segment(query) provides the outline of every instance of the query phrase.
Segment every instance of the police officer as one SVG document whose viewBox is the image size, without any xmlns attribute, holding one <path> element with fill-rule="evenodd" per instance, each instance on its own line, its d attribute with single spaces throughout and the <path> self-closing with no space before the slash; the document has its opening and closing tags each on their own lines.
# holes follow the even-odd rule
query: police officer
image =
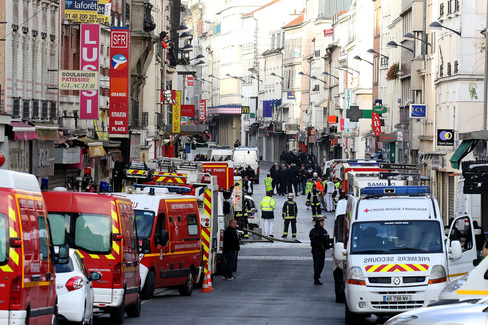
<svg viewBox="0 0 488 325">
<path fill-rule="evenodd" d="M 312 216 L 314 222 L 319 214 L 320 215 L 321 211 L 320 204 L 321 206 L 322 193 L 319 189 L 318 191 L 316 184 L 313 184 L 312 189 L 308 194 L 307 197 L 307 205 L 310 205 L 312 210 Z"/>
<path fill-rule="evenodd" d="M 309 234 L 312 249 L 314 273 L 314 285 L 320 285 L 324 284 L 319 280 L 324 267 L 325 259 L 325 252 L 329 247 L 329 236 L 327 232 L 324 228 L 325 218 L 322 216 L 317 218 L 314 227 Z"/>
<path fill-rule="evenodd" d="M 273 180 L 271 176 L 271 174 L 267 174 L 267 178 L 264 181 L 265 187 L 265 191 L 268 192 L 273 192 Z"/>
<path fill-rule="evenodd" d="M 293 201 L 294 196 L 292 192 L 288 194 L 288 199 L 284 204 L 282 210 L 282 216 L 284 220 L 284 228 L 282 238 L 286 238 L 288 234 L 288 231 L 289 225 L 291 222 L 292 234 L 292 238 L 296 238 L 296 221 L 298 210 L 296 202 Z"/>
<path fill-rule="evenodd" d="M 251 207 L 249 199 L 245 198 L 244 199 L 241 211 L 236 211 L 235 215 L 235 219 L 237 220 L 239 228 L 240 229 L 244 230 L 244 238 L 249 238 L 249 234 L 250 233 L 245 230 L 249 229 L 248 218 L 251 211 Z"/>
</svg>

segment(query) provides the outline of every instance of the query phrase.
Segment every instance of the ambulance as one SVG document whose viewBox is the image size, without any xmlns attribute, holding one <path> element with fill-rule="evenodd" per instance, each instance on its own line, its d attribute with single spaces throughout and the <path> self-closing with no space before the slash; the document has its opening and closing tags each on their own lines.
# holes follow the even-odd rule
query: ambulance
<svg viewBox="0 0 488 325">
<path fill-rule="evenodd" d="M 453 279 L 470 271 L 477 256 L 474 244 L 474 235 L 472 222 L 469 216 L 456 217 L 448 229 L 444 230 L 444 224 L 437 201 L 430 194 L 430 189 L 425 186 L 387 186 L 363 188 L 360 197 L 350 195 L 347 200 L 343 222 L 335 222 L 344 227 L 342 241 L 334 241 L 334 265 L 342 265 L 344 295 L 345 299 L 345 316 L 347 324 L 360 324 L 362 319 L 371 315 L 386 316 L 426 306 L 435 301 L 448 282 Z"/>
<path fill-rule="evenodd" d="M 0 324 L 57 324 L 57 313 L 56 308 L 57 302 L 55 282 L 54 255 L 48 223 L 46 208 L 37 179 L 34 175 L 5 170 L 0 170 Z"/>
<path fill-rule="evenodd" d="M 49 215 L 54 245 L 68 245 L 80 254 L 89 272 L 98 272 L 102 274 L 102 279 L 93 282 L 94 296 L 94 311 L 110 313 L 112 323 L 123 324 L 125 311 L 131 317 L 139 317 L 141 308 L 140 283 L 140 273 L 136 227 L 131 201 L 125 197 L 114 195 L 78 192 L 58 191 L 48 191 L 43 193 Z"/>
<path fill-rule="evenodd" d="M 131 200 L 136 220 L 137 232 L 141 247 L 140 259 L 141 263 L 141 283 L 143 299 L 150 299 L 156 289 L 165 288 L 177 288 L 182 296 L 188 296 L 192 295 L 194 284 L 199 282 L 202 275 L 202 257 L 200 216 L 196 198 L 192 196 L 169 193 L 168 189 L 163 186 L 153 185 L 137 185 L 133 188 L 128 187 L 128 192 L 120 194 Z"/>
<path fill-rule="evenodd" d="M 396 186 L 401 186 L 405 185 L 405 180 L 395 180 L 381 179 L 379 178 L 380 174 L 379 172 L 365 171 L 350 171 L 346 173 L 345 179 L 347 179 L 346 183 L 348 188 L 346 192 L 355 196 L 360 196 L 361 190 L 366 187 L 373 187 Z"/>
</svg>

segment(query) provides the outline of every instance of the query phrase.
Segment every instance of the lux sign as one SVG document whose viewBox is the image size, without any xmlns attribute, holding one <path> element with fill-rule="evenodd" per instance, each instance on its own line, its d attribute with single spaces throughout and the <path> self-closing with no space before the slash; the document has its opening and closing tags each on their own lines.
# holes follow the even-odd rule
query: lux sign
<svg viewBox="0 0 488 325">
<path fill-rule="evenodd" d="M 100 24 L 81 24 L 81 51 L 80 66 L 81 70 L 90 71 L 99 71 L 99 56 L 100 34 Z M 98 96 L 99 92 L 98 89 L 93 91 L 84 91 L 80 92 L 80 119 L 98 119 L 99 100 Z"/>
</svg>

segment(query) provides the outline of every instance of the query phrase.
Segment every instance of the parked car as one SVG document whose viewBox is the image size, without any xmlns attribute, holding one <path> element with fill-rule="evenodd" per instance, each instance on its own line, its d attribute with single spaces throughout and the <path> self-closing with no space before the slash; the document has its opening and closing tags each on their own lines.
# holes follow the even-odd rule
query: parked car
<svg viewBox="0 0 488 325">
<path fill-rule="evenodd" d="M 386 322 L 385 325 L 431 325 L 450 324 L 463 325 L 486 324 L 488 320 L 488 313 L 485 311 L 488 306 L 488 297 L 477 302 L 471 301 L 455 304 L 451 304 L 421 308 L 402 313 L 393 317 Z"/>
<path fill-rule="evenodd" d="M 98 281 L 101 277 L 100 272 L 91 272 L 89 275 L 85 265 L 82 259 L 75 249 L 69 249 L 69 262 L 66 264 L 56 264 L 56 288 L 58 295 L 58 318 L 72 322 L 76 322 L 83 325 L 87 324 L 89 325 L 93 324 L 93 303 L 94 295 L 91 281 Z"/>
</svg>

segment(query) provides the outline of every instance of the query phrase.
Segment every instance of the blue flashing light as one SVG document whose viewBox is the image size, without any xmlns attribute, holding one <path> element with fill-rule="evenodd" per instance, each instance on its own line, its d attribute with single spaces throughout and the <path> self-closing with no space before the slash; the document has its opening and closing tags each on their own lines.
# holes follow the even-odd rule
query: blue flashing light
<svg viewBox="0 0 488 325">
<path fill-rule="evenodd" d="M 361 190 L 361 197 L 371 197 L 392 196 L 419 196 L 426 195 L 430 194 L 430 188 L 427 186 L 386 186 L 382 187 L 366 187 Z"/>
<path fill-rule="evenodd" d="M 108 183 L 105 181 L 100 181 L 99 192 L 102 193 L 108 192 Z"/>
<path fill-rule="evenodd" d="M 47 178 L 42 178 L 41 181 L 41 190 L 48 190 L 49 184 L 48 186 L 49 182 L 49 179 Z"/>
</svg>

